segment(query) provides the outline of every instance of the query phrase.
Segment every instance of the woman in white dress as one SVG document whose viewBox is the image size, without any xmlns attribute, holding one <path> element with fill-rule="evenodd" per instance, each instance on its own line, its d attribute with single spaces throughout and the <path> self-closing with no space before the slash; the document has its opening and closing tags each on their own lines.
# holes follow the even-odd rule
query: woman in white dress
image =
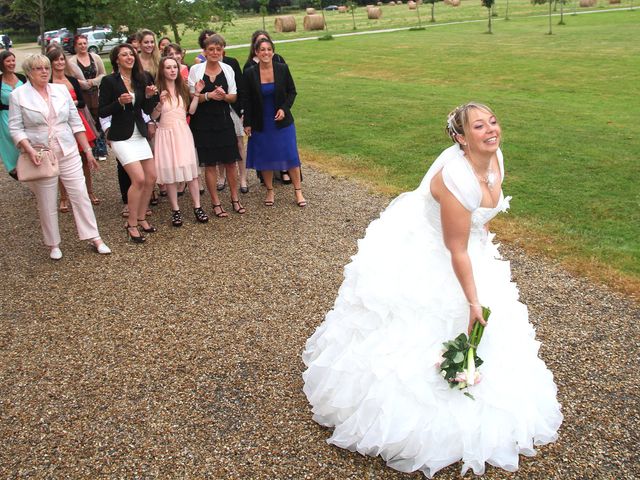
<svg viewBox="0 0 640 480">
<path fill-rule="evenodd" d="M 483 104 L 469 103 L 455 109 L 448 118 L 447 131 L 455 143 L 438 157 L 417 189 L 399 196 L 368 228 L 351 263 L 345 267 L 344 280 L 334 307 L 307 343 L 302 357 L 306 365 L 304 391 L 313 408 L 315 422 L 334 429 L 328 443 L 367 455 L 380 455 L 390 467 L 405 472 L 420 470 L 429 478 L 441 469 L 462 459 L 462 475 L 470 468 L 478 475 L 485 473 L 485 462 L 509 471 L 517 471 L 519 454 L 535 455 L 534 446 L 555 441 L 562 419 L 552 374 L 538 356 L 538 343 L 525 306 L 518 301 L 517 287 L 511 282 L 509 263 L 501 260 L 486 225 L 491 218 L 508 208 L 509 197 L 505 198 L 500 187 L 504 176 L 503 158 L 500 149 L 501 129 L 493 112 Z M 492 312 L 477 354 L 483 359 L 482 382 L 471 387 L 475 401 L 448 386 L 436 365 L 443 350 L 442 343 L 470 330 L 475 322 L 483 322 L 481 305 L 490 307 Z"/>
</svg>

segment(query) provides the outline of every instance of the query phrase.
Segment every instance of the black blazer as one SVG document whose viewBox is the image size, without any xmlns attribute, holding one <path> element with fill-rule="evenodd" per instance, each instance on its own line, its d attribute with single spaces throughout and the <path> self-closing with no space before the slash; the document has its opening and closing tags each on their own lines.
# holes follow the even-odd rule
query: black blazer
<svg viewBox="0 0 640 480">
<path fill-rule="evenodd" d="M 75 77 L 70 77 L 72 76 L 65 75 L 66 79 L 70 82 L 75 92 L 77 101 L 76 108 L 79 110 L 85 108 L 85 103 L 82 91 L 80 85 L 78 81 Z M 50 79 L 49 83 L 53 83 L 52 79 Z"/>
<path fill-rule="evenodd" d="M 244 106 L 244 126 L 248 126 L 257 131 L 262 131 L 263 127 L 263 103 L 260 78 L 259 65 L 255 65 L 247 69 L 244 74 L 244 80 L 246 91 Z M 282 63 L 273 62 L 275 90 L 274 104 L 276 111 L 281 108 L 285 113 L 284 119 L 276 122 L 276 128 L 283 128 L 293 124 L 294 120 L 290 110 L 295 100 L 297 94 L 294 82 L 287 65 Z"/>
<path fill-rule="evenodd" d="M 134 122 L 142 136 L 147 136 L 147 127 L 142 115 L 143 110 L 149 116 L 159 101 L 158 94 L 150 98 L 145 98 L 145 87 L 154 83 L 149 73 L 144 71 L 145 86 L 134 88 L 135 100 L 133 104 L 121 105 L 118 101 L 119 96 L 127 91 L 123 81 L 119 73 L 113 73 L 104 77 L 100 85 L 99 94 L 99 104 L 98 113 L 101 118 L 112 116 L 111 125 L 107 136 L 108 140 L 120 141 L 129 139 L 134 132 Z"/>
<path fill-rule="evenodd" d="M 14 73 L 24 85 L 27 81 L 26 77 L 23 75 L 18 73 Z M 3 105 L 1 99 L 0 100 L 0 110 L 9 110 L 9 105 Z M 3 74 L 1 73 L 0 73 L 0 89 L 2 85 Z"/>
</svg>

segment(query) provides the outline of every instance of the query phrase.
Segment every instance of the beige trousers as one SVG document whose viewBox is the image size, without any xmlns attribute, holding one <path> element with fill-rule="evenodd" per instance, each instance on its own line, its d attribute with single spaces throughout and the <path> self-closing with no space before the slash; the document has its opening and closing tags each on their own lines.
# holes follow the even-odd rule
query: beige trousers
<svg viewBox="0 0 640 480">
<path fill-rule="evenodd" d="M 67 156 L 63 156 L 62 150 L 53 147 L 59 162 L 60 178 L 66 190 L 71 205 L 78 234 L 80 240 L 94 239 L 99 237 L 96 219 L 87 191 L 82 166 L 81 158 L 77 150 Z M 35 195 L 44 239 L 44 244 L 51 247 L 59 245 L 61 241 L 58 222 L 58 177 L 44 179 L 28 182 L 29 187 Z"/>
</svg>

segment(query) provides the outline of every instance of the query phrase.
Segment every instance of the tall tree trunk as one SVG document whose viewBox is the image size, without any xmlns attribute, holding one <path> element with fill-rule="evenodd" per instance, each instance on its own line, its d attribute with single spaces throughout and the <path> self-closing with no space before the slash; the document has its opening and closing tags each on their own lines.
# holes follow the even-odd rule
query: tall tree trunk
<svg viewBox="0 0 640 480">
<path fill-rule="evenodd" d="M 552 0 L 548 0 L 549 2 L 549 30 L 548 34 L 551 35 L 552 35 L 552 4 L 553 4 Z"/>
</svg>

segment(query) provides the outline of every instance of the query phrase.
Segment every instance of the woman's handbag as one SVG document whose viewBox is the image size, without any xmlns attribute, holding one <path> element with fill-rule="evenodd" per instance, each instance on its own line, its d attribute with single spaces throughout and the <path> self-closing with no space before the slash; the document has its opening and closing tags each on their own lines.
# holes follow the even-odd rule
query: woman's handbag
<svg viewBox="0 0 640 480">
<path fill-rule="evenodd" d="M 33 163 L 28 153 L 22 152 L 19 155 L 16 168 L 18 179 L 23 182 L 38 180 L 46 178 L 57 177 L 59 174 L 59 168 L 58 161 L 54 153 L 49 147 L 43 146 L 34 146 L 41 164 L 38 166 Z"/>
</svg>

